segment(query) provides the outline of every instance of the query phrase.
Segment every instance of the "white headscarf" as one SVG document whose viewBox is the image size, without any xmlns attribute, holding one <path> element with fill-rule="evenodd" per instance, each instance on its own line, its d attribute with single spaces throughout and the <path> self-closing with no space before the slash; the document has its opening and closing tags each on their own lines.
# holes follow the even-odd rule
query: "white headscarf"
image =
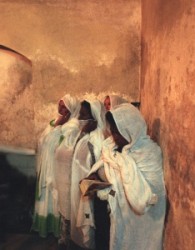
<svg viewBox="0 0 195 250">
<path fill-rule="evenodd" d="M 103 110 L 103 106 L 99 100 L 85 100 L 90 103 L 91 111 L 93 117 L 97 122 L 97 127 L 94 131 L 90 132 L 90 138 L 89 140 L 91 144 L 92 144 L 94 148 L 94 152 L 96 156 L 96 159 L 98 159 L 100 155 L 103 141 L 104 139 L 105 121 Z"/>
<path fill-rule="evenodd" d="M 97 128 L 101 129 L 102 131 L 105 127 L 105 117 L 103 108 L 103 104 L 98 100 L 95 98 L 90 97 L 86 97 L 84 100 L 89 103 L 91 108 L 91 112 L 93 117 L 97 122 Z"/>
<path fill-rule="evenodd" d="M 86 101 L 90 103 L 90 104 L 92 115 L 97 122 L 97 126 L 98 128 L 103 129 L 105 126 L 105 119 L 103 115 L 102 105 L 100 101 L 98 100 L 91 101 L 90 99 L 90 101 L 86 100 Z"/>
<path fill-rule="evenodd" d="M 128 101 L 122 97 L 116 94 L 111 94 L 107 96 L 110 98 L 110 105 L 111 109 L 112 109 L 119 105 L 124 103 L 128 103 Z"/>
<path fill-rule="evenodd" d="M 145 120 L 140 112 L 137 108 L 130 104 L 125 104 L 116 107 L 115 109 L 111 111 L 112 114 L 118 129 L 120 133 L 126 140 L 130 142 L 129 144 L 124 147 L 122 151 L 124 156 L 125 153 L 134 160 L 138 169 L 140 169 L 147 180 L 153 188 L 153 192 L 158 193 L 165 193 L 163 176 L 162 159 L 162 153 L 160 147 L 153 141 L 150 138 L 147 134 L 147 126 Z"/>
<path fill-rule="evenodd" d="M 71 114 L 70 118 L 77 117 L 79 113 L 80 108 L 80 104 L 78 99 L 75 97 L 69 95 L 71 94 L 66 94 L 66 95 L 62 97 L 59 101 L 62 100 L 64 103 L 66 107 L 67 107 Z"/>
<path fill-rule="evenodd" d="M 50 180 L 47 182 L 55 182 L 53 181 L 54 175 L 54 153 L 59 144 L 59 140 L 61 135 L 67 130 L 67 125 L 71 118 L 75 118 L 78 116 L 80 108 L 80 104 L 77 98 L 73 97 L 68 94 L 67 94 L 58 101 L 62 100 L 71 113 L 71 115 L 69 119 L 66 123 L 61 126 L 57 126 L 54 128 L 50 126 L 46 128 L 42 135 L 41 135 L 38 152 L 37 163 L 37 172 L 40 174 L 39 179 L 39 194 L 41 191 L 41 187 L 45 185 L 46 181 L 46 180 Z"/>
<path fill-rule="evenodd" d="M 141 140 L 148 138 L 147 134 L 147 126 L 145 121 L 142 115 L 138 109 L 132 105 L 130 104 L 123 104 L 119 106 L 114 107 L 116 108 L 112 110 L 111 111 L 114 119 L 118 129 L 120 133 L 130 144 L 129 143 L 129 148 L 133 146 L 139 142 Z"/>
</svg>

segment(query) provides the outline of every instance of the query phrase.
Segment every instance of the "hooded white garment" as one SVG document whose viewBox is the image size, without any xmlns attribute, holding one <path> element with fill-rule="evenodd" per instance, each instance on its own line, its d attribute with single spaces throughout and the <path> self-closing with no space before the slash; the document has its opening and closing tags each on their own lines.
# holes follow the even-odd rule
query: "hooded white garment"
<svg viewBox="0 0 195 250">
<path fill-rule="evenodd" d="M 110 99 L 110 106 L 111 104 L 110 108 L 112 109 L 119 105 L 124 103 L 128 103 L 128 100 L 125 99 L 119 95 L 115 94 L 112 94 L 108 95 Z"/>
<path fill-rule="evenodd" d="M 123 104 L 128 103 L 128 100 L 127 100 L 118 94 L 110 94 L 106 96 L 105 96 L 103 100 L 103 104 L 105 100 L 108 96 L 110 99 L 110 110 L 114 109 L 117 106 Z M 106 137 L 110 136 L 111 134 L 108 124 L 107 125 L 106 130 L 105 134 L 106 132 Z M 107 111 L 104 107 L 104 117 L 105 115 L 108 110 Z"/>
<path fill-rule="evenodd" d="M 55 155 L 54 153 L 59 144 L 60 137 L 64 134 L 67 127 L 67 123 L 53 127 L 49 126 L 49 128 L 47 127 L 43 133 L 40 139 L 38 147 L 37 167 L 38 181 L 38 195 L 40 200 L 35 202 L 35 212 L 40 215 L 45 216 L 51 213 L 55 215 L 56 217 L 59 216 L 58 203 L 58 193 L 56 188 L 55 175 L 54 171 L 55 169 Z M 68 94 L 62 98 L 58 101 L 62 100 L 71 113 L 69 120 L 69 122 L 72 118 L 77 117 L 80 109 L 80 105 L 78 100 L 76 98 L 72 97 Z"/>
<path fill-rule="evenodd" d="M 104 138 L 103 132 L 104 128 L 104 123 L 101 116 L 102 110 L 102 106 L 100 102 L 96 100 L 92 101 L 86 100 L 90 103 L 92 114 L 94 118 L 97 122 L 97 128 L 93 131 L 85 135 L 80 139 L 76 145 L 72 165 L 71 188 L 71 239 L 78 245 L 84 248 L 93 249 L 95 248 L 94 230 L 95 230 L 94 218 L 93 209 L 93 201 L 87 197 L 83 197 L 80 190 L 79 185 L 80 180 L 86 177 L 90 171 L 93 160 L 97 161 L 99 158 L 101 153 L 102 145 Z M 93 148 L 93 153 L 91 153 L 90 148 L 91 144 Z"/>
<path fill-rule="evenodd" d="M 164 224 L 165 210 L 166 202 L 164 181 L 162 163 L 162 153 L 160 147 L 149 138 L 146 134 L 146 123 L 137 108 L 130 104 L 127 104 L 116 107 L 111 112 L 118 129 L 122 136 L 130 143 L 123 148 L 122 153 L 116 151 L 117 147 L 111 136 L 104 141 L 102 152 L 101 160 L 94 165 L 90 173 L 95 172 L 103 166 L 107 179 L 113 186 L 104 190 L 98 191 L 98 196 L 102 199 L 107 199 L 111 210 L 110 217 L 111 221 L 110 236 L 110 250 L 158 250 L 162 249 L 162 240 Z"/>
<path fill-rule="evenodd" d="M 66 94 L 66 95 L 62 97 L 59 101 L 62 100 L 64 103 L 66 107 L 67 107 L 71 114 L 69 120 L 72 118 L 74 118 L 78 117 L 80 109 L 80 104 L 79 100 L 75 97 L 71 96 L 68 94 Z"/>
</svg>

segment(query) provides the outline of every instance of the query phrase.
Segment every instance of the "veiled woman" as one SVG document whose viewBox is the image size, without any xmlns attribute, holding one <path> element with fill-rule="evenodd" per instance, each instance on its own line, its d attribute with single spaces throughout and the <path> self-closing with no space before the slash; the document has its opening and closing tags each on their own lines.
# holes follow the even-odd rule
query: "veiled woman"
<svg viewBox="0 0 195 250">
<path fill-rule="evenodd" d="M 128 103 L 128 100 L 124 98 L 121 95 L 113 93 L 112 94 L 106 95 L 103 100 L 104 109 L 105 115 L 106 113 L 106 112 L 111 110 L 116 106 L 123 104 Z M 105 131 L 106 137 L 110 136 L 111 133 L 110 132 L 109 126 L 107 126 Z"/>
<path fill-rule="evenodd" d="M 69 119 L 69 120 L 61 129 L 62 135 L 59 143 L 55 151 L 55 160 L 54 158 L 55 172 L 54 170 L 55 176 L 56 187 L 58 194 L 58 207 L 61 218 L 60 235 L 58 242 L 64 249 L 66 246 L 68 250 L 70 242 L 70 221 L 71 201 L 70 192 L 71 186 L 72 160 L 75 146 L 78 139 L 80 135 L 83 124 L 82 122 L 78 120 L 78 117 L 74 117 Z"/>
<path fill-rule="evenodd" d="M 108 200 L 110 211 L 110 219 L 111 223 L 110 230 L 110 250 L 158 250 L 162 249 L 162 244 L 165 212 L 166 200 L 162 161 L 162 153 L 160 147 L 154 142 L 150 138 L 146 133 L 147 127 L 144 119 L 138 109 L 130 104 L 122 104 L 107 113 L 106 117 L 110 125 L 112 136 L 106 139 L 103 146 L 101 160 L 94 165 L 89 175 L 103 171 L 105 172 L 106 180 L 113 185 L 105 190 L 98 191 L 98 196 L 102 199 Z"/>
<path fill-rule="evenodd" d="M 127 100 L 118 94 L 110 94 L 106 96 L 103 101 L 105 109 L 107 110 L 105 111 L 108 111 L 114 108 L 114 107 L 124 103 L 128 103 L 128 100 Z"/>
<path fill-rule="evenodd" d="M 104 121 L 102 117 L 102 107 L 101 103 L 97 100 L 85 100 L 81 104 L 81 108 L 79 117 L 80 121 L 84 125 L 81 133 L 79 138 L 78 138 L 74 153 L 72 165 L 71 186 L 71 226 L 71 240 L 77 245 L 85 249 L 95 249 L 95 240 L 94 235 L 95 231 L 94 212 L 93 201 L 88 197 L 83 197 L 80 192 L 79 185 L 80 180 L 86 177 L 91 169 L 91 166 L 99 159 L 101 152 L 102 147 L 102 143 L 104 139 Z"/>
<path fill-rule="evenodd" d="M 38 147 L 37 168 L 37 179 L 36 196 L 34 214 L 32 230 L 38 231 L 41 237 L 46 237 L 48 233 L 52 233 L 58 238 L 60 231 L 60 217 L 58 203 L 58 195 L 55 178 L 55 173 L 54 154 L 56 149 L 60 143 L 65 133 L 66 123 L 71 119 L 78 116 L 78 114 L 80 107 L 79 101 L 75 98 L 68 94 L 59 100 L 58 105 L 58 112 L 59 114 L 57 119 L 51 121 L 49 125 L 42 134 L 39 143 Z"/>
</svg>

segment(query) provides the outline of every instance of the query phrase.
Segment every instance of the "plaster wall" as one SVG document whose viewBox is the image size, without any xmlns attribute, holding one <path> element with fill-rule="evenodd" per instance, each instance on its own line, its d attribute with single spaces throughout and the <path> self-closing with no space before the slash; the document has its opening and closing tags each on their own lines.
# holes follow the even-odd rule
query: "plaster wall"
<svg viewBox="0 0 195 250">
<path fill-rule="evenodd" d="M 167 217 L 165 228 L 165 234 L 164 249 L 169 250 L 175 249 L 180 250 L 194 250 L 195 240 L 195 170 L 194 166 L 195 162 L 195 95 L 194 87 L 195 73 L 195 56 L 194 52 L 195 30 L 195 2 L 188 0 L 160 0 L 156 1 L 144 0 L 142 3 L 142 62 L 141 67 L 142 71 L 141 76 L 141 110 L 144 115 L 149 126 L 149 133 L 153 139 L 159 143 L 163 150 L 165 179 L 168 197 Z"/>
<path fill-rule="evenodd" d="M 0 27 L 1 32 L 0 43 L 23 54 L 32 61 L 33 69 L 33 73 L 32 90 L 34 94 L 34 100 L 33 104 L 35 112 L 35 133 L 38 138 L 43 129 L 50 120 L 54 118 L 56 112 L 57 102 L 66 92 L 82 96 L 86 92 L 98 94 L 101 92 L 108 92 L 112 91 L 128 95 L 131 101 L 139 101 L 140 67 L 140 37 L 141 5 L 140 0 L 110 0 L 106 1 L 90 0 L 58 0 L 54 1 L 50 0 L 34 0 L 30 1 L 22 0 L 0 0 L 0 14 L 1 18 Z"/>
<path fill-rule="evenodd" d="M 33 103 L 32 82 L 32 66 L 31 61 L 22 55 L 6 49 L 4 49 L 1 45 L 0 50 L 0 122 L 1 126 L 0 135 L 0 146 L 5 145 L 17 147 L 31 147 L 35 143 L 34 130 L 34 108 L 32 104 Z"/>
</svg>

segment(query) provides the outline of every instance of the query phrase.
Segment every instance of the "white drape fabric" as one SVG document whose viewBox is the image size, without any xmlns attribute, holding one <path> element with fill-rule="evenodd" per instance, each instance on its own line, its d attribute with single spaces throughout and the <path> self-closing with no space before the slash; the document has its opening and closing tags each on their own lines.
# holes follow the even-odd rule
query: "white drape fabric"
<svg viewBox="0 0 195 250">
<path fill-rule="evenodd" d="M 37 166 L 38 186 L 38 197 L 41 199 L 36 201 L 35 206 L 36 213 L 40 215 L 46 216 L 50 213 L 56 215 L 54 216 L 59 216 L 58 201 L 58 193 L 56 188 L 55 175 L 55 155 L 54 153 L 59 144 L 60 137 L 64 134 L 68 126 L 66 122 L 64 125 L 60 125 L 56 127 L 48 126 L 42 134 L 38 146 Z M 78 116 L 78 112 L 80 108 L 79 102 L 76 98 L 72 97 L 67 93 L 62 99 L 67 107 L 70 109 L 71 114 L 71 118 Z"/>
<path fill-rule="evenodd" d="M 55 174 L 56 186 L 58 193 L 59 211 L 62 216 L 67 220 L 70 220 L 70 197 L 71 175 L 71 167 L 73 154 L 75 145 L 79 135 L 80 135 L 80 131 L 79 122 L 76 118 L 72 118 L 69 122 L 68 121 L 64 127 L 63 125 L 62 135 L 63 133 L 64 138 L 55 151 Z"/>
<path fill-rule="evenodd" d="M 80 109 L 80 103 L 79 103 L 77 98 L 74 97 L 69 94 L 67 94 L 60 99 L 60 101 L 61 99 L 64 103 L 66 107 L 67 107 L 71 114 L 70 118 L 74 118 L 78 117 L 78 116 Z"/>
<path fill-rule="evenodd" d="M 75 243 L 81 247 L 91 249 L 95 249 L 95 242 L 94 233 L 95 227 L 94 220 L 93 201 L 87 197 L 83 197 L 80 190 L 79 185 L 80 180 L 81 180 L 87 176 L 91 168 L 93 156 L 89 148 L 90 143 L 93 147 L 93 153 L 96 162 L 99 158 L 101 153 L 102 143 L 104 139 L 103 130 L 104 124 L 101 118 L 102 107 L 99 101 L 92 101 L 87 100 L 90 104 L 93 117 L 98 123 L 96 129 L 88 134 L 85 134 L 78 142 L 75 148 L 72 165 L 71 188 L 71 238 Z"/>
<path fill-rule="evenodd" d="M 109 95 L 108 95 L 110 99 L 111 109 L 112 109 L 119 105 L 124 103 L 128 103 L 128 101 L 119 95 L 115 94 L 111 94 Z"/>
<path fill-rule="evenodd" d="M 162 241 L 164 222 L 166 201 L 165 196 L 165 189 L 163 176 L 162 159 L 162 153 L 160 147 L 149 138 L 146 134 L 146 123 L 138 110 L 130 104 L 127 104 L 116 107 L 111 111 L 119 131 L 130 143 L 122 149 L 122 154 L 117 151 L 117 147 L 111 137 L 104 141 L 102 151 L 101 160 L 95 164 L 89 174 L 98 170 L 99 168 L 104 167 L 107 180 L 113 185 L 111 187 L 98 192 L 98 196 L 102 199 L 107 199 L 111 210 L 110 217 L 111 221 L 110 236 L 110 250 L 158 250 L 162 249 Z"/>
<path fill-rule="evenodd" d="M 128 100 L 127 100 L 118 94 L 110 94 L 106 96 L 105 96 L 103 100 L 103 104 L 107 96 L 110 98 L 110 110 L 114 109 L 115 107 L 119 105 L 128 103 Z M 110 136 L 111 135 L 109 126 L 105 121 L 106 126 L 104 127 L 106 127 L 105 131 L 106 137 Z M 104 107 L 104 118 L 105 116 L 107 111 Z"/>
<path fill-rule="evenodd" d="M 105 133 L 106 127 L 105 115 L 104 106 L 99 100 L 92 100 L 94 101 L 88 100 L 86 98 L 86 102 L 87 101 L 90 103 L 92 114 L 96 121 L 97 121 L 97 125 L 98 131 L 100 131 L 104 133 Z"/>
</svg>

